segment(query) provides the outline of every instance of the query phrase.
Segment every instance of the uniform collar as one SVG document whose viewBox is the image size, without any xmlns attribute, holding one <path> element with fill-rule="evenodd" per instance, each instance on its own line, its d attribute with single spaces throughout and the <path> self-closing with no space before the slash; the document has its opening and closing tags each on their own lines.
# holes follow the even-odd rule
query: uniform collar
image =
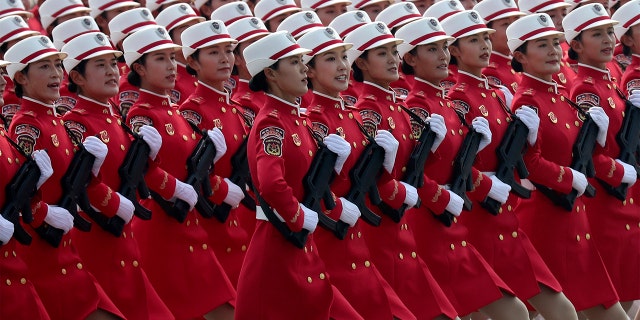
<svg viewBox="0 0 640 320">
<path fill-rule="evenodd" d="M 550 82 L 539 78 L 525 72 L 521 73 L 527 78 L 528 78 L 534 81 L 527 81 L 527 83 L 531 83 L 532 84 L 537 82 L 536 86 L 543 87 L 545 91 L 549 91 L 549 89 L 552 89 L 555 94 L 558 94 L 558 90 L 557 83 L 553 80 Z"/>
<path fill-rule="evenodd" d="M 51 110 L 53 115 L 58 116 L 56 109 L 54 104 L 48 104 L 38 100 L 31 98 L 27 96 L 23 96 L 22 99 L 27 101 L 30 103 L 29 104 L 41 106 Z"/>
<path fill-rule="evenodd" d="M 370 87 L 377 89 L 372 92 L 378 95 L 384 95 L 386 99 L 393 101 L 393 103 L 396 103 L 396 95 L 394 91 L 390 89 L 384 88 L 374 83 L 366 81 L 362 82 L 368 86 L 364 86 L 365 90 Z M 373 90 L 369 90 L 367 91 L 371 91 Z"/>
<path fill-rule="evenodd" d="M 600 78 L 604 79 L 605 80 L 612 81 L 612 79 L 610 73 L 608 69 L 602 69 L 598 68 L 588 65 L 580 63 L 578 63 L 578 74 L 583 73 L 589 76 L 595 77 L 599 79 Z"/>
<path fill-rule="evenodd" d="M 221 91 L 211 86 L 206 84 L 203 82 L 199 80 L 198 79 L 198 84 L 199 88 L 201 86 L 207 89 L 212 91 L 217 95 L 223 97 L 224 97 L 225 101 L 227 105 L 231 103 L 230 102 L 229 92 L 225 90 L 226 91 Z M 213 98 L 216 100 L 218 99 Z M 211 97 L 206 97 L 209 98 Z"/>
<path fill-rule="evenodd" d="M 139 91 L 143 94 L 145 94 L 154 101 L 157 100 L 162 104 L 166 104 L 167 106 L 171 106 L 171 102 L 170 97 L 169 95 L 163 95 L 144 89 L 140 88 Z"/>
<path fill-rule="evenodd" d="M 440 97 L 443 98 L 446 96 L 445 90 L 442 86 L 438 85 L 434 85 L 434 84 L 418 77 L 414 77 L 416 90 L 418 88 L 419 88 L 425 91 L 429 91 L 429 92 L 433 91 L 436 96 L 438 92 L 439 94 L 440 92 Z"/>
<path fill-rule="evenodd" d="M 111 116 L 114 116 L 115 115 L 112 108 L 112 105 L 108 103 L 102 103 L 100 102 L 80 94 L 79 93 L 78 97 L 89 102 L 90 103 L 95 105 L 107 110 Z"/>
<path fill-rule="evenodd" d="M 299 118 L 301 116 L 300 109 L 300 105 L 298 104 L 289 102 L 281 98 L 271 94 L 267 93 L 265 93 L 265 95 L 280 102 L 280 103 L 295 109 L 295 115 L 296 113 Z"/>
<path fill-rule="evenodd" d="M 322 107 L 333 106 L 340 109 L 344 111 L 345 109 L 344 100 L 340 97 L 336 98 L 319 92 L 314 90 L 313 93 L 313 100 L 312 105 L 316 105 L 317 104 L 321 106 Z"/>
<path fill-rule="evenodd" d="M 458 75 L 460 79 L 461 75 L 474 80 L 479 84 L 483 84 L 484 89 L 490 89 L 490 87 L 487 78 L 483 76 L 482 77 L 478 77 L 472 74 L 458 69 Z M 458 82 L 462 82 L 464 81 L 460 81 Z"/>
</svg>

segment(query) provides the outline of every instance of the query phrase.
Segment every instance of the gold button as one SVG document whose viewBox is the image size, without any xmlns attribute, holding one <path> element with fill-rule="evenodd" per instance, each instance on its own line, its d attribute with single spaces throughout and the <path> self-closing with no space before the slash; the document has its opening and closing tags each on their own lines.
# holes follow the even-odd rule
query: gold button
<svg viewBox="0 0 640 320">
<path fill-rule="evenodd" d="M 306 246 L 304 248 L 304 252 L 307 253 L 308 253 L 308 250 Z"/>
<path fill-rule="evenodd" d="M 501 119 L 498 119 L 496 120 L 498 124 L 501 124 L 502 120 L 501 122 Z"/>
<path fill-rule="evenodd" d="M 78 270 L 82 270 L 83 268 L 83 267 L 82 263 L 77 263 L 76 267 L 77 267 Z"/>
<path fill-rule="evenodd" d="M 457 217 L 454 217 L 453 219 L 454 223 L 455 223 L 459 222 L 457 221 Z"/>
<path fill-rule="evenodd" d="M 467 242 L 463 240 L 461 243 L 462 246 L 465 247 L 467 246 Z"/>
<path fill-rule="evenodd" d="M 127 234 L 125 233 L 121 234 L 123 235 L 123 238 L 127 238 Z"/>
<path fill-rule="evenodd" d="M 195 221 L 196 225 L 199 225 L 199 219 L 197 218 L 195 218 Z"/>
<path fill-rule="evenodd" d="M 326 277 L 324 273 L 320 273 L 319 278 L 322 280 L 324 280 Z"/>
<path fill-rule="evenodd" d="M 106 122 L 110 124 L 112 123 L 112 120 L 110 118 L 106 118 Z"/>
<path fill-rule="evenodd" d="M 560 96 L 560 100 L 563 101 L 565 100 L 564 96 Z"/>
<path fill-rule="evenodd" d="M 65 153 L 67 156 L 70 155 L 70 151 L 67 149 L 65 149 Z"/>
<path fill-rule="evenodd" d="M 236 134 L 234 134 L 233 137 L 236 142 L 238 139 L 238 135 Z"/>
<path fill-rule="evenodd" d="M 455 130 L 453 129 L 451 129 L 451 134 L 454 135 L 455 135 Z"/>
<path fill-rule="evenodd" d="M 139 266 L 139 262 L 135 260 L 132 262 L 133 267 L 138 267 Z"/>
<path fill-rule="evenodd" d="M 303 120 L 303 126 L 306 126 L 307 125 L 306 120 Z"/>
<path fill-rule="evenodd" d="M 296 120 L 295 121 L 296 126 L 299 126 L 299 122 L 300 121 Z"/>
<path fill-rule="evenodd" d="M 16 257 L 17 256 L 16 251 L 12 251 L 13 258 L 14 257 Z"/>
<path fill-rule="evenodd" d="M 194 250 L 193 246 L 189 246 L 189 250 L 190 252 L 194 252 Z"/>
<path fill-rule="evenodd" d="M 509 212 L 512 211 L 512 207 L 513 206 L 509 205 L 508 204 L 507 209 Z"/>
<path fill-rule="evenodd" d="M 391 111 L 394 111 L 394 107 L 395 106 L 391 105 L 389 107 Z"/>
<path fill-rule="evenodd" d="M 121 121 L 122 120 L 118 119 L 116 121 L 118 125 L 121 125 Z"/>
<path fill-rule="evenodd" d="M 481 93 L 481 96 L 484 98 L 486 98 L 486 94 L 485 93 Z"/>
<path fill-rule="evenodd" d="M 451 251 L 452 250 L 456 249 L 455 248 L 455 245 L 454 244 L 450 244 Z"/>
<path fill-rule="evenodd" d="M 313 153 L 310 149 L 308 152 L 309 156 L 313 156 Z"/>
<path fill-rule="evenodd" d="M 190 226 L 191 222 L 192 221 L 188 220 L 186 222 L 186 226 Z"/>
<path fill-rule="evenodd" d="M 65 275 L 67 274 L 67 270 L 64 268 L 62 268 L 61 272 L 64 276 Z"/>
<path fill-rule="evenodd" d="M 591 237 L 589 233 L 588 232 L 585 236 L 586 239 L 589 240 L 590 240 Z"/>
<path fill-rule="evenodd" d="M 498 212 L 499 214 L 502 213 L 503 209 L 502 207 L 499 207 Z"/>
<path fill-rule="evenodd" d="M 405 134 L 402 134 L 402 136 L 403 140 L 407 140 L 407 138 Z"/>
<path fill-rule="evenodd" d="M 13 160 L 11 158 L 7 158 L 9 164 L 12 164 Z"/>
<path fill-rule="evenodd" d="M 607 84 L 607 88 L 610 89 L 611 89 L 611 85 L 609 84 Z"/>
<path fill-rule="evenodd" d="M 351 240 L 355 239 L 354 238 L 354 234 L 352 232 L 350 236 Z"/>
<path fill-rule="evenodd" d="M 623 200 L 623 206 L 626 206 L 627 204 L 627 200 Z"/>
<path fill-rule="evenodd" d="M 404 257 L 402 253 L 399 253 L 399 257 L 401 260 L 405 258 Z"/>
<path fill-rule="evenodd" d="M 237 109 L 235 108 L 236 107 L 232 108 L 232 113 L 236 114 L 237 113 Z"/>
<path fill-rule="evenodd" d="M 501 240 L 504 240 L 504 236 L 501 234 L 500 233 L 498 238 Z"/>
<path fill-rule="evenodd" d="M 339 112 L 338 117 L 341 119 L 343 119 L 343 115 L 340 113 Z"/>
<path fill-rule="evenodd" d="M 371 266 L 371 265 L 370 261 L 366 260 L 368 261 L 365 261 L 364 265 L 366 266 L 364 267 L 368 267 L 367 268 Z"/>
<path fill-rule="evenodd" d="M 8 279 L 7 278 L 6 283 L 9 287 L 11 285 L 11 281 L 12 280 Z"/>
<path fill-rule="evenodd" d="M 412 258 L 416 259 L 415 258 L 417 257 L 417 253 L 416 252 L 412 252 L 411 254 Z"/>
<path fill-rule="evenodd" d="M 229 246 L 226 250 L 227 253 L 230 253 L 232 250 Z M 306 251 L 306 248 L 305 249 Z"/>
<path fill-rule="evenodd" d="M 66 239 L 64 242 L 63 240 L 63 247 L 66 247 L 67 245 Z"/>
<path fill-rule="evenodd" d="M 54 120 L 52 120 L 53 125 L 56 126 L 57 126 L 57 122 Z"/>
<path fill-rule="evenodd" d="M 312 283 L 312 278 L 310 277 L 307 278 L 308 283 Z"/>
<path fill-rule="evenodd" d="M 4 252 L 4 257 L 7 258 L 9 254 L 9 252 L 7 251 Z"/>
<path fill-rule="evenodd" d="M 222 107 L 221 110 L 223 113 L 226 113 L 226 108 L 224 107 Z"/>
<path fill-rule="evenodd" d="M 351 266 L 354 271 L 356 268 L 356 264 L 354 263 L 352 263 Z"/>
<path fill-rule="evenodd" d="M 126 148 L 125 146 L 121 144 L 120 147 L 120 148 L 123 152 Z"/>
<path fill-rule="evenodd" d="M 188 141 L 188 137 L 186 135 L 182 135 L 182 137 L 184 141 Z"/>
<path fill-rule="evenodd" d="M 207 244 L 202 244 L 202 249 L 205 250 L 209 247 L 208 246 Z"/>
<path fill-rule="evenodd" d="M 577 235 L 576 238 L 579 243 L 580 240 L 580 235 Z"/>
<path fill-rule="evenodd" d="M 125 261 L 123 260 L 122 259 L 120 263 L 121 267 L 125 267 Z"/>
<path fill-rule="evenodd" d="M 21 163 L 19 162 L 21 161 L 17 158 L 15 158 L 14 162 L 17 164 Z"/>
<path fill-rule="evenodd" d="M 361 232 L 358 232 L 357 235 L 358 238 L 361 238 L 362 236 Z"/>
<path fill-rule="evenodd" d="M 555 97 L 552 97 L 551 100 L 554 104 L 556 101 Z"/>
<path fill-rule="evenodd" d="M 629 199 L 630 204 L 634 204 L 634 199 L 632 198 Z"/>
<path fill-rule="evenodd" d="M 512 233 L 512 237 L 515 238 L 517 238 L 518 234 L 516 231 L 513 231 Z"/>
<path fill-rule="evenodd" d="M 25 283 L 26 285 L 27 281 L 25 278 L 21 278 L 20 281 L 20 283 L 24 285 Z"/>
<path fill-rule="evenodd" d="M 247 246 L 246 245 L 242 245 L 241 247 L 241 251 L 245 252 L 247 250 Z"/>
<path fill-rule="evenodd" d="M 367 143 L 366 140 L 362 140 L 362 145 L 365 146 L 366 146 Z"/>
<path fill-rule="evenodd" d="M 173 115 L 173 112 L 170 110 L 169 111 L 168 109 L 167 114 L 171 116 Z"/>
<path fill-rule="evenodd" d="M 579 120 L 578 122 L 577 119 L 574 123 L 575 126 L 578 127 L 580 126 Z"/>
<path fill-rule="evenodd" d="M 580 206 L 576 206 L 576 211 L 579 212 L 580 212 Z"/>
<path fill-rule="evenodd" d="M 350 119 L 354 119 L 352 118 L 354 117 L 352 113 L 348 113 L 350 114 L 348 115 Z"/>
<path fill-rule="evenodd" d="M 625 228 L 627 229 L 625 230 L 630 230 L 630 225 L 628 224 L 626 224 Z"/>
</svg>

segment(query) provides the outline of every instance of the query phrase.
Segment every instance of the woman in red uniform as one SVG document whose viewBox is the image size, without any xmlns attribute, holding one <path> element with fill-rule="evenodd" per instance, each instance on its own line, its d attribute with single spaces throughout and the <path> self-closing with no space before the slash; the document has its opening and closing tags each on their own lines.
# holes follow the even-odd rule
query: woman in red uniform
<svg viewBox="0 0 640 320">
<path fill-rule="evenodd" d="M 173 315 L 162 301 L 149 281 L 141 263 L 140 251 L 131 229 L 131 221 L 134 211 L 134 203 L 118 192 L 122 183 L 118 170 L 125 160 L 131 141 L 129 134 L 121 126 L 121 116 L 110 103 L 110 99 L 117 95 L 119 75 L 116 59 L 123 53 L 115 50 L 109 43 L 107 36 L 99 32 L 78 36 L 63 47 L 63 51 L 69 54 L 63 63 L 69 75 L 69 90 L 78 94 L 78 102 L 74 108 L 63 117 L 65 124 L 77 138 L 84 139 L 89 136 L 98 136 L 109 148 L 105 162 L 97 179 L 104 186 L 105 192 L 104 196 L 111 195 L 118 200 L 116 204 L 99 212 L 110 218 L 116 216 L 123 220 L 125 224 L 121 236 L 116 236 L 96 225 L 90 232 L 73 232 L 76 246 L 87 267 L 97 279 L 110 297 L 128 319 L 171 319 Z M 144 139 L 151 148 L 150 157 L 158 153 L 162 140 L 155 128 L 147 126 L 140 129 Z M 146 175 L 149 180 L 155 179 L 156 183 L 150 183 L 150 188 L 155 189 L 161 183 L 164 173 L 152 164 Z M 102 250 L 95 249 L 104 246 Z"/>
<path fill-rule="evenodd" d="M 307 69 L 302 60 L 302 55 L 310 52 L 297 44 L 291 35 L 285 32 L 278 32 L 267 35 L 247 47 L 243 53 L 251 76 L 250 88 L 255 91 L 264 91 L 268 99 L 257 115 L 250 133 L 247 148 L 251 176 L 258 200 L 256 227 L 239 277 L 236 319 L 329 319 L 357 319 L 361 318 L 332 285 L 326 268 L 319 255 L 314 239 L 314 232 L 318 223 L 318 213 L 301 204 L 305 191 L 303 180 L 317 151 L 317 146 L 309 131 L 310 123 L 306 116 L 301 115 L 296 99 L 307 92 Z M 324 139 L 328 148 L 337 154 L 335 170 L 341 169 L 350 152 L 347 141 L 334 134 Z M 288 235 L 292 232 L 307 236 L 299 238 L 295 245 Z M 336 199 L 335 214 L 340 214 L 342 206 L 341 200 Z"/>
<path fill-rule="evenodd" d="M 7 68 L 9 75 L 14 81 L 17 95 L 22 98 L 20 110 L 16 114 L 9 129 L 9 135 L 29 154 L 36 150 L 46 149 L 52 160 L 53 176 L 42 185 L 39 196 L 42 201 L 34 210 L 34 227 L 43 227 L 43 221 L 51 228 L 61 229 L 65 234 L 57 248 L 38 236 L 34 236 L 32 244 L 22 250 L 34 284 L 50 316 L 54 319 L 83 319 L 87 317 L 95 317 L 101 319 L 110 319 L 122 316 L 92 275 L 86 270 L 71 240 L 71 235 L 67 233 L 73 226 L 73 217 L 66 209 L 55 205 L 64 196 L 61 180 L 73 158 L 74 152 L 74 145 L 67 133 L 61 117 L 57 115 L 53 102 L 59 98 L 59 88 L 62 81 L 62 59 L 67 55 L 57 51 L 49 39 L 43 36 L 34 36 L 20 41 L 5 53 L 5 58 L 13 63 Z M 96 157 L 92 170 L 93 174 L 97 174 L 106 154 L 106 147 L 98 138 L 88 137 L 83 144 L 85 148 Z M 116 202 L 105 198 L 102 188 L 93 182 L 87 189 L 91 204 L 98 209 L 112 205 Z"/>
<path fill-rule="evenodd" d="M 400 144 L 394 153 L 388 143 L 380 145 L 386 150 L 381 179 L 378 183 L 381 199 L 389 206 L 396 209 L 404 205 L 411 207 L 417 203 L 419 195 L 421 199 L 433 199 L 435 195 L 436 201 L 423 201 L 423 205 L 432 207 L 439 206 L 446 207 L 449 196 L 436 197 L 441 192 L 437 183 L 429 179 L 425 179 L 424 187 L 417 190 L 414 186 L 398 181 L 403 177 L 407 162 L 415 144 L 412 134 L 409 116 L 402 108 L 405 104 L 397 99 L 394 91 L 390 88 L 390 84 L 398 79 L 398 70 L 399 60 L 396 46 L 403 41 L 394 37 L 383 22 L 372 22 L 358 28 L 346 37 L 345 41 L 355 45 L 348 53 L 349 61 L 353 61 L 354 77 L 356 81 L 362 82 L 362 91 L 356 107 L 362 119 L 363 125 L 371 137 L 380 135 L 379 139 L 390 134 Z M 436 282 L 419 254 L 412 229 L 409 228 L 408 219 L 404 216 L 395 221 L 380 209 L 371 205 L 370 209 L 382 218 L 380 225 L 376 227 L 368 224 L 362 224 L 363 232 L 373 260 L 377 268 L 409 309 L 418 317 L 426 319 L 447 319 L 456 318 L 456 311 Z"/>
<path fill-rule="evenodd" d="M 4 319 L 18 319 L 23 318 L 44 320 L 50 319 L 40 298 L 32 282 L 28 280 L 29 276 L 27 266 L 21 257 L 17 255 L 16 249 L 20 246 L 16 239 L 12 239 L 15 229 L 13 224 L 2 216 L 0 216 L 0 261 L 0 295 L 2 299 L 0 306 L 0 317 Z M 8 159 L 21 159 L 21 161 L 1 161 L 3 174 L 0 181 L 1 185 L 8 186 L 24 160 L 9 141 L 4 126 L 0 126 L 0 154 Z M 45 151 L 38 150 L 32 154 L 41 172 L 38 187 L 47 180 L 53 172 L 50 160 Z M 0 91 L 4 90 L 6 82 L 4 77 L 6 73 L 4 68 L 9 65 L 8 61 L 0 60 L 0 70 L 3 74 L 0 78 Z M 7 198 L 5 193 L 0 193 L 0 201 L 3 207 L 12 199 Z M 4 104 L 2 97 L 0 97 L 0 107 Z"/>
<path fill-rule="evenodd" d="M 314 236 L 321 256 L 331 275 L 332 283 L 340 290 L 359 313 L 366 319 L 390 319 L 394 317 L 401 319 L 415 319 L 414 315 L 410 312 L 373 264 L 362 231 L 362 223 L 357 223 L 360 212 L 357 206 L 344 199 L 351 187 L 350 173 L 365 149 L 366 139 L 358 125 L 361 121 L 359 114 L 353 107 L 346 107 L 339 93 L 348 87 L 350 68 L 345 52 L 352 46 L 340 40 L 337 32 L 332 28 L 318 28 L 299 38 L 300 45 L 313 51 L 303 58 L 309 68 L 308 74 L 312 96 L 312 102 L 306 110 L 314 132 L 324 138 L 335 131 L 352 144 L 351 153 L 341 171 L 332 182 L 332 191 L 341 201 L 344 209 L 341 216 L 332 216 L 333 220 L 340 220 L 352 226 L 342 241 L 331 232 L 322 229 Z M 379 142 L 388 133 L 377 135 Z"/>
<path fill-rule="evenodd" d="M 582 311 L 591 319 L 623 319 L 623 311 L 617 303 L 617 297 L 592 239 L 585 212 L 584 196 L 576 198 L 572 208 L 566 209 L 556 205 L 543 193 L 541 186 L 555 190 L 558 194 L 567 195 L 573 190 L 578 196 L 583 193 L 588 183 L 584 174 L 569 167 L 572 162 L 572 148 L 581 130 L 583 118 L 572 105 L 562 87 L 553 80 L 553 76 L 559 71 L 562 54 L 559 35 L 555 33 L 549 15 L 535 14 L 525 18 L 508 30 L 509 44 L 514 56 L 514 67 L 523 73 L 523 79 L 514 98 L 513 110 L 526 106 L 537 111 L 540 119 L 537 137 L 533 137 L 523 159 L 529 172 L 528 179 L 536 185 L 538 190 L 532 192 L 531 198 L 522 202 L 516 211 L 522 227 L 539 253 L 562 287 L 563 292 L 578 312 Z M 606 115 L 601 108 L 591 108 L 589 113 L 598 126 L 605 126 Z M 602 306 L 613 307 L 606 311 Z"/>
<path fill-rule="evenodd" d="M 625 95 L 618 87 L 617 82 L 610 77 L 609 70 L 616 41 L 614 35 L 614 24 L 624 28 L 630 22 L 626 19 L 620 24 L 616 21 L 610 20 L 604 6 L 600 4 L 592 4 L 576 9 L 566 17 L 563 23 L 567 39 L 571 46 L 568 55 L 578 61 L 578 76 L 571 91 L 571 97 L 580 105 L 601 106 L 610 120 L 606 137 L 606 144 L 594 151 L 595 178 L 589 181 L 596 189 L 596 197 L 585 199 L 591 232 L 618 296 L 628 310 L 634 300 L 640 298 L 640 275 L 636 272 L 640 267 L 640 215 L 640 204 L 634 201 L 638 196 L 638 186 L 633 186 L 637 178 L 636 163 L 630 164 L 626 162 L 636 162 L 635 157 L 631 159 L 620 159 L 624 146 L 615 138 L 622 127 L 625 117 L 631 110 L 625 110 Z M 628 188 L 626 193 L 615 196 L 607 191 L 607 187 L 617 187 L 624 183 Z M 630 99 L 635 107 L 640 107 L 640 93 L 631 93 Z M 625 14 L 634 12 L 633 6 L 628 6 Z M 636 4 L 634 17 L 639 16 L 638 4 Z M 594 23 L 591 18 L 598 21 Z"/>
<path fill-rule="evenodd" d="M 233 172 L 232 158 L 242 146 L 247 133 L 240 106 L 230 100 L 230 93 L 224 86 L 225 81 L 230 77 L 234 62 L 233 47 L 238 43 L 231 38 L 224 24 L 219 19 L 199 23 L 188 28 L 182 33 L 183 53 L 187 60 L 187 71 L 197 77 L 198 85 L 195 91 L 179 108 L 181 115 L 202 130 L 217 128 L 223 131 L 228 152 L 215 164 L 215 175 L 224 179 L 228 186 L 228 193 L 217 192 L 215 204 L 219 206 L 223 204 L 237 209 L 244 196 L 241 188 L 247 188 L 244 184 L 240 187 L 229 180 Z M 202 224 L 208 234 L 213 249 L 234 287 L 237 285 L 238 277 L 250 239 L 249 235 L 239 224 L 236 210 L 229 210 L 225 222 L 218 218 L 203 220 Z"/>
<path fill-rule="evenodd" d="M 177 108 L 170 103 L 169 93 L 175 82 L 176 75 L 175 52 L 181 48 L 174 44 L 164 28 L 159 26 L 140 30 L 130 35 L 123 43 L 125 60 L 131 69 L 128 79 L 132 85 L 139 87 L 140 97 L 127 116 L 127 123 L 135 131 L 139 131 L 144 124 L 159 128 L 164 146 L 156 156 L 155 163 L 166 171 L 156 194 L 152 193 L 153 198 L 141 202 L 155 214 L 150 221 L 134 220 L 133 229 L 141 251 L 143 264 L 150 266 L 146 271 L 155 289 L 177 319 L 190 319 L 196 317 L 230 319 L 233 315 L 233 309 L 230 303 L 235 297 L 235 292 L 209 244 L 207 233 L 200 224 L 201 216 L 194 210 L 190 210 L 184 220 L 166 210 L 177 199 L 188 203 L 192 209 L 197 200 L 197 194 L 192 186 L 181 181 L 187 178 L 186 164 L 200 137 L 180 114 Z M 219 130 L 208 131 L 208 138 L 214 142 L 217 150 L 214 162 L 222 156 L 226 149 L 224 138 Z M 210 180 L 214 191 L 213 202 L 221 194 L 226 194 L 227 185 L 221 178 L 215 178 Z"/>
</svg>

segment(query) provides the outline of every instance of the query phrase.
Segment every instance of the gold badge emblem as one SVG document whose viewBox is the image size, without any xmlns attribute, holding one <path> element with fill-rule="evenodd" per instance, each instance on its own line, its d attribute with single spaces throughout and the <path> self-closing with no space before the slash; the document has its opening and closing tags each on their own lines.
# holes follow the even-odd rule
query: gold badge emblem
<svg viewBox="0 0 640 320">
<path fill-rule="evenodd" d="M 558 120 L 554 113 L 553 112 L 549 112 L 548 115 L 550 119 L 551 122 L 555 124 L 559 121 Z"/>
<path fill-rule="evenodd" d="M 481 114 L 485 117 L 487 117 L 489 114 L 487 109 L 484 105 L 480 105 L 479 108 Z"/>
<path fill-rule="evenodd" d="M 59 140 L 56 134 L 52 134 L 51 137 L 52 142 L 55 147 L 59 147 L 60 143 L 59 144 Z"/>
<path fill-rule="evenodd" d="M 102 130 L 100 133 L 100 138 L 105 144 L 109 142 L 110 139 L 109 136 L 108 132 L 106 130 Z"/>
<path fill-rule="evenodd" d="M 389 126 L 391 129 L 395 129 L 395 123 L 392 117 L 388 117 L 388 120 L 387 118 Z"/>
<path fill-rule="evenodd" d="M 220 119 L 214 119 L 213 122 L 215 127 L 222 130 L 223 126 L 223 125 Z"/>
<path fill-rule="evenodd" d="M 295 134 L 292 134 L 293 143 L 297 146 L 301 146 L 301 142 L 302 143 L 300 138 L 298 134 L 297 133 L 293 133 Z"/>
<path fill-rule="evenodd" d="M 345 138 L 346 137 L 344 131 L 343 127 L 340 127 L 336 128 L 336 130 L 338 134 L 339 135 L 343 138 Z"/>
<path fill-rule="evenodd" d="M 616 107 L 615 101 L 614 101 L 612 97 L 608 97 L 608 100 L 607 98 L 610 107 L 613 109 L 617 108 Z"/>
<path fill-rule="evenodd" d="M 169 124 L 165 124 L 165 129 L 168 135 L 173 136 L 175 133 L 173 126 L 171 123 L 167 123 Z"/>
<path fill-rule="evenodd" d="M 566 83 L 566 79 L 564 73 L 558 73 L 558 78 L 562 84 L 565 84 Z"/>
</svg>

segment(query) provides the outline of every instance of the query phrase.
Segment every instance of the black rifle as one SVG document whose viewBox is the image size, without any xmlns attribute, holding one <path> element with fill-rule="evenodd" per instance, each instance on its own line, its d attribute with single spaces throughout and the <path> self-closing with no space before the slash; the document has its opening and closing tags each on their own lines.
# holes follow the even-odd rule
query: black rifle
<svg viewBox="0 0 640 320">
<path fill-rule="evenodd" d="M 324 201 L 326 209 L 331 210 L 336 206 L 330 186 L 335 174 L 334 168 L 337 158 L 337 154 L 333 152 L 323 143 L 322 139 L 318 137 L 316 133 L 309 129 L 310 133 L 317 142 L 318 148 L 310 166 L 303 180 L 303 184 L 306 192 L 302 202 L 306 207 L 318 213 L 319 223 L 322 227 L 334 233 L 336 237 L 342 240 L 346 235 L 349 225 L 341 220 L 334 220 L 325 214 L 321 206 L 321 201 Z"/>
<path fill-rule="evenodd" d="M 631 165 L 635 168 L 637 176 L 640 177 L 640 168 L 638 165 L 638 159 L 636 153 L 639 146 L 640 134 L 640 110 L 636 107 L 627 99 L 623 95 L 617 87 L 616 89 L 620 97 L 625 100 L 625 115 L 621 127 L 616 136 L 616 140 L 620 148 L 620 154 L 618 158 L 622 161 Z M 600 183 L 608 193 L 614 196 L 623 202 L 626 198 L 629 185 L 626 182 L 616 187 L 614 187 L 599 179 Z"/>
<path fill-rule="evenodd" d="M 213 171 L 214 167 L 213 163 L 216 153 L 216 149 L 215 145 L 208 136 L 206 132 L 202 132 L 195 126 L 194 131 L 202 133 L 202 137 L 187 160 L 187 166 L 188 176 L 184 183 L 191 185 L 198 194 L 198 199 L 196 208 L 201 215 L 206 218 L 210 218 L 214 216 L 213 208 L 209 203 L 207 198 L 213 193 L 209 178 L 209 174 Z M 183 200 L 179 199 L 173 202 L 165 200 L 157 193 L 151 192 L 152 196 L 165 212 L 177 220 L 181 223 L 185 221 L 190 208 L 188 203 Z"/>
<path fill-rule="evenodd" d="M 351 170 L 349 174 L 351 182 L 351 188 L 344 198 L 353 203 L 360 209 L 362 219 L 371 225 L 375 226 L 379 226 L 382 218 L 368 208 L 365 198 L 368 193 L 372 205 L 378 205 L 382 201 L 380 197 L 376 183 L 377 183 L 383 164 L 385 153 L 384 149 L 377 144 L 372 136 L 371 137 L 360 123 L 356 121 L 361 131 L 368 141 L 368 143 L 355 165 Z"/>
<path fill-rule="evenodd" d="M 477 132 L 469 125 L 461 114 L 456 111 L 459 118 L 463 125 L 467 127 L 469 131 L 466 135 L 453 163 L 453 179 L 449 190 L 462 198 L 464 202 L 463 208 L 471 211 L 472 203 L 465 192 L 473 189 L 472 168 L 476 158 L 482 138 L 482 134 Z M 442 214 L 433 216 L 446 226 L 450 227 L 454 218 L 453 214 L 445 210 Z"/>
<path fill-rule="evenodd" d="M 24 245 L 30 245 L 32 238 L 23 228 L 19 221 L 20 213 L 22 213 L 22 218 L 25 223 L 30 223 L 33 219 L 31 208 L 31 200 L 37 191 L 37 183 L 40 177 L 41 172 L 35 161 L 32 157 L 24 152 L 21 147 L 8 137 L 4 135 L 7 141 L 17 149 L 26 159 L 23 164 L 6 187 L 5 192 L 6 193 L 5 202 L 1 212 L 2 217 L 14 224 L 14 232 L 13 237 L 19 242 Z"/>
<path fill-rule="evenodd" d="M 291 231 L 285 222 L 281 221 L 267 202 L 260 195 L 257 189 L 254 186 L 254 192 L 260 206 L 260 209 L 257 208 L 257 210 L 262 210 L 270 223 L 290 242 L 295 246 L 301 249 L 304 247 L 308 238 L 309 232 L 308 230 L 303 228 L 302 230 L 297 232 Z"/>
<path fill-rule="evenodd" d="M 585 119 L 572 149 L 573 158 L 572 159 L 571 168 L 584 174 L 588 177 L 593 177 L 595 173 L 592 155 L 597 139 L 599 128 L 588 113 L 579 106 L 569 99 L 564 99 Z M 540 184 L 534 183 L 536 189 L 546 196 L 556 205 L 560 206 L 568 211 L 572 211 L 576 199 L 578 195 L 578 191 L 574 189 L 568 194 L 562 194 Z M 594 198 L 596 190 L 592 185 L 588 184 L 583 195 Z"/>
<path fill-rule="evenodd" d="M 402 181 L 416 188 L 422 187 L 424 180 L 424 167 L 436 138 L 436 134 L 430 130 L 430 125 L 424 121 L 421 117 L 405 107 L 401 106 L 404 111 L 408 113 L 411 118 L 423 127 L 422 133 L 418 139 L 416 144 L 405 167 L 406 171 Z M 400 208 L 394 209 L 383 201 L 378 206 L 384 214 L 388 215 L 394 222 L 398 223 L 403 217 L 405 212 L 409 206 L 403 203 Z"/>
<path fill-rule="evenodd" d="M 524 161 L 523 156 L 526 151 L 527 143 L 527 138 L 529 130 L 521 120 L 507 108 L 503 101 L 499 99 L 500 104 L 510 117 L 511 121 L 500 144 L 496 149 L 497 157 L 499 161 L 495 176 L 503 182 L 511 186 L 511 191 L 519 197 L 527 199 L 531 197 L 531 191 L 519 184 L 515 178 L 515 170 L 520 178 L 525 179 L 529 174 Z M 500 202 L 494 199 L 487 197 L 480 205 L 494 215 L 498 214 L 501 206 Z"/>
</svg>

